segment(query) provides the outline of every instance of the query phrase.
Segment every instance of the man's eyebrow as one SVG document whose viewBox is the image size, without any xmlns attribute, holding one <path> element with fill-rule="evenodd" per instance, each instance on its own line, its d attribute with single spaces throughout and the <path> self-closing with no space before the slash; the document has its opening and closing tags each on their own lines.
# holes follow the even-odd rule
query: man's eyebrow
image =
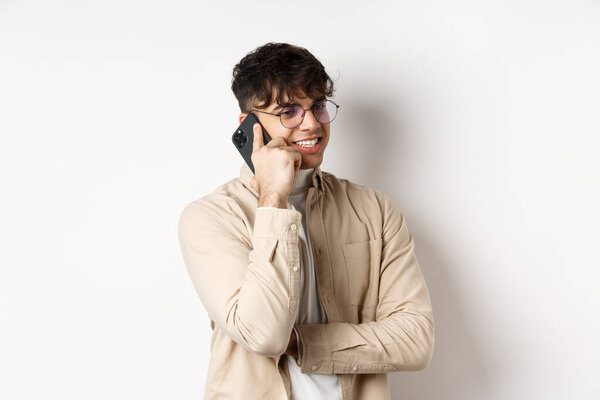
<svg viewBox="0 0 600 400">
<path fill-rule="evenodd" d="M 272 111 L 273 112 L 274 112 L 279 109 L 282 109 L 286 107 L 292 106 L 299 105 L 298 103 L 288 102 L 287 103 L 281 104 L 275 107 Z M 323 101 L 326 100 L 326 96 L 321 96 L 313 101 L 313 105 L 315 104 Z"/>
<path fill-rule="evenodd" d="M 281 104 L 275 107 L 272 111 L 273 112 L 274 112 L 279 109 L 282 109 L 289 106 L 297 105 L 297 104 L 289 102 L 287 103 Z"/>
</svg>

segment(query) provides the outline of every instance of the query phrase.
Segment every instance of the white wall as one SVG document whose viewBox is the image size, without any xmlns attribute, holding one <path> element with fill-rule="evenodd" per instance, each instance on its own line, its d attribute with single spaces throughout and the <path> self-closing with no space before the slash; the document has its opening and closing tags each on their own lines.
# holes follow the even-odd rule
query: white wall
<svg viewBox="0 0 600 400">
<path fill-rule="evenodd" d="M 394 399 L 598 399 L 599 319 L 599 210 L 600 4 L 596 1 L 563 1 L 285 2 L 226 2 L 113 0 L 97 1 L 3 0 L 0 9 L 0 399 L 199 399 L 202 395 L 209 354 L 210 322 L 189 281 L 178 247 L 176 225 L 183 206 L 237 175 L 242 162 L 229 141 L 239 111 L 230 89 L 231 68 L 247 52 L 268 41 L 286 41 L 308 47 L 337 79 L 337 101 L 342 105 L 322 169 L 389 193 L 405 214 L 432 297 L 436 326 L 435 354 L 427 370 L 389 375 Z"/>
</svg>

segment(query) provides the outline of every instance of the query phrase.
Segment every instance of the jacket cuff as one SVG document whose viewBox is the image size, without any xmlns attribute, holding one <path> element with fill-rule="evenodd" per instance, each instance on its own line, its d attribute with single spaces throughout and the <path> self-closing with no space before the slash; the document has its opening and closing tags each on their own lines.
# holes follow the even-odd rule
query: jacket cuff
<svg viewBox="0 0 600 400">
<path fill-rule="evenodd" d="M 302 218 L 302 214 L 296 210 L 286 209 L 261 207 L 256 209 L 254 225 L 253 242 L 255 238 L 275 238 L 290 243 L 298 243 L 298 233 Z"/>
<path fill-rule="evenodd" d="M 252 237 L 252 250 L 249 256 L 251 268 L 256 269 L 256 273 L 265 277 L 271 276 L 275 278 L 274 283 L 284 284 L 287 291 L 288 312 L 293 313 L 297 311 L 300 281 L 300 258 L 299 231 L 301 227 L 302 213 L 290 209 L 268 208 L 258 208 L 255 213 L 254 230 Z M 289 327 L 287 337 L 289 341 Z"/>
<path fill-rule="evenodd" d="M 327 327 L 327 324 L 306 324 L 295 326 L 298 337 L 298 351 L 301 369 L 301 373 L 308 373 L 333 374 L 333 363 L 331 359 L 331 349 Z"/>
</svg>

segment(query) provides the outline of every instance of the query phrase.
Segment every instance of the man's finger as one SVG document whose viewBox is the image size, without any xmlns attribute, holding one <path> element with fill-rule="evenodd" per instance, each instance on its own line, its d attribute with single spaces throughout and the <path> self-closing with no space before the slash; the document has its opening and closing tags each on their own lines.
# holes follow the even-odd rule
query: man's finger
<svg viewBox="0 0 600 400">
<path fill-rule="evenodd" d="M 270 147 L 275 147 L 288 148 L 287 143 L 283 137 L 275 137 L 266 144 L 265 146 Z"/>
<path fill-rule="evenodd" d="M 253 133 L 254 137 L 253 142 L 253 153 L 255 153 L 260 150 L 263 146 L 263 137 L 261 125 L 259 123 L 255 123 L 253 126 Z"/>
<path fill-rule="evenodd" d="M 301 165 L 302 159 L 301 153 L 296 150 L 296 149 L 292 148 L 293 151 L 292 151 L 294 159 L 294 177 L 296 177 Z"/>
</svg>

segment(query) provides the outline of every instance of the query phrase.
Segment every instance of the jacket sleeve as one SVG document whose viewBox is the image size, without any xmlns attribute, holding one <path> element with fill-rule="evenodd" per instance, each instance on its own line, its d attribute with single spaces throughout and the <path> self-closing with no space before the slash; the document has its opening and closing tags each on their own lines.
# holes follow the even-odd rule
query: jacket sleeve
<svg viewBox="0 0 600 400">
<path fill-rule="evenodd" d="M 424 369 L 431 360 L 434 344 L 434 328 L 433 315 L 429 293 L 414 252 L 413 238 L 409 232 L 402 214 L 384 194 L 377 192 L 383 212 L 382 249 L 379 294 L 375 321 L 357 324 L 345 323 L 311 324 L 297 325 L 299 358 L 302 362 L 301 369 L 303 373 L 341 374 L 374 373 L 383 373 L 395 371 Z"/>
<path fill-rule="evenodd" d="M 211 318 L 228 336 L 248 350 L 267 357 L 276 357 L 283 353 L 287 347 L 296 316 L 300 276 L 299 261 L 298 231 L 301 223 L 301 213 L 288 209 L 265 208 L 257 209 L 252 230 L 246 228 L 241 217 L 234 215 L 233 207 L 201 199 L 187 205 L 181 214 L 178 226 L 178 233 L 183 259 L 196 291 Z M 247 231 L 252 232 L 250 239 Z"/>
</svg>

